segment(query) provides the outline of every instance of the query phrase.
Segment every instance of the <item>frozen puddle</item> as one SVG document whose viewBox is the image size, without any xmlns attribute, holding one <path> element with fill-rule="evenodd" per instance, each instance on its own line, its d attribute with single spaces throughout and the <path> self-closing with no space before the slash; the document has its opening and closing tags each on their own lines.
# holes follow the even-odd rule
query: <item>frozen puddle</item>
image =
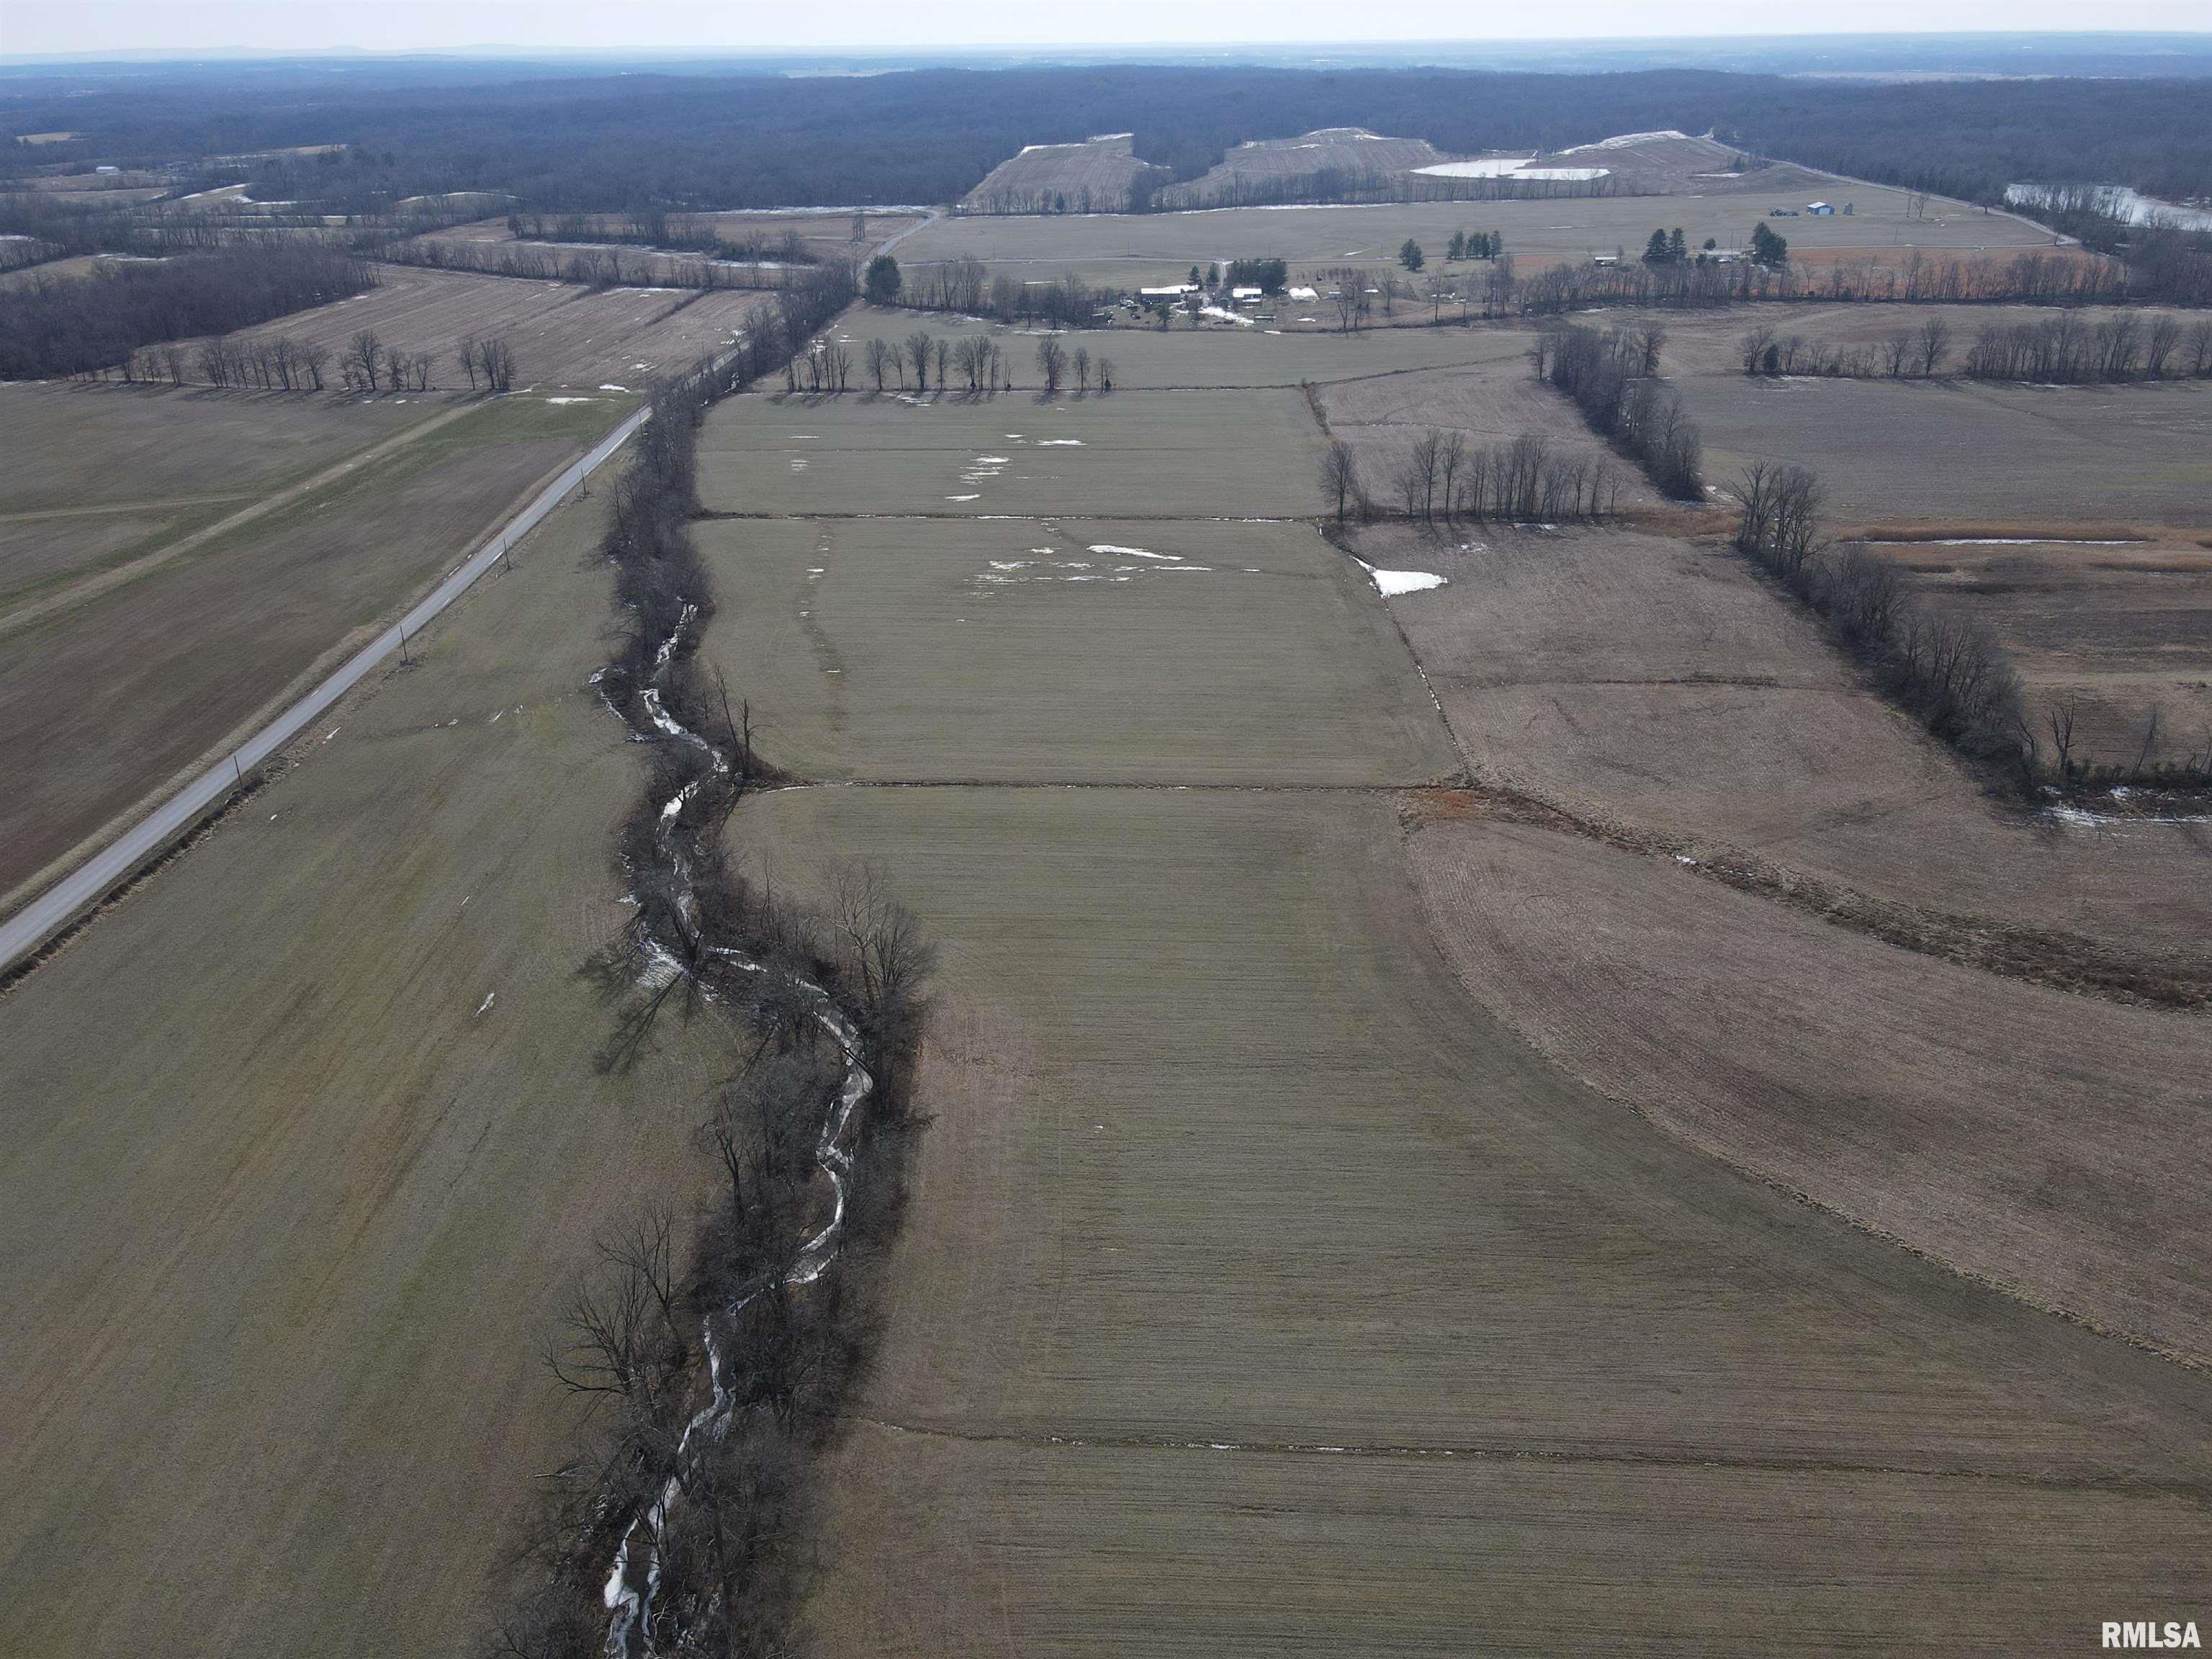
<svg viewBox="0 0 2212 1659">
<path fill-rule="evenodd" d="M 1072 439 L 1047 439 L 1037 441 L 1036 447 L 1085 447 L 1085 441 Z"/>
<path fill-rule="evenodd" d="M 1097 555 L 1121 557 L 1134 557 L 1154 561 L 1177 562 L 1179 556 L 1153 552 L 1139 548 L 1109 544 L 1089 544 L 1088 550 Z"/>
<path fill-rule="evenodd" d="M 1447 579 L 1442 575 L 1426 572 L 1380 568 L 1358 561 L 1363 569 L 1367 571 L 1380 593 L 1388 598 L 1433 588 L 1445 585 Z"/>
</svg>

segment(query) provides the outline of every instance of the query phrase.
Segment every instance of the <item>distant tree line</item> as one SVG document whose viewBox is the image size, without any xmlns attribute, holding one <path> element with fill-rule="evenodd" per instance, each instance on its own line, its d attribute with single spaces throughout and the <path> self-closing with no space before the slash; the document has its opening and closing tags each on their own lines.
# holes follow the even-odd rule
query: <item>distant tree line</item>
<svg viewBox="0 0 2212 1659">
<path fill-rule="evenodd" d="M 1970 379 L 2049 384 L 2118 383 L 2212 377 L 2212 320 L 2185 325 L 2170 314 L 2120 312 L 2091 323 L 2065 311 L 2045 320 L 1982 326 L 1957 370 Z M 1740 343 L 1743 372 L 1751 376 L 1814 376 L 1863 379 L 1925 379 L 1943 374 L 1951 351 L 1951 325 L 1942 317 L 1931 317 L 1917 329 L 1895 331 L 1881 343 L 1850 347 L 1812 341 L 1764 325 L 1746 334 Z"/>
<path fill-rule="evenodd" d="M 1425 523 L 1601 521 L 1614 515 L 1620 480 L 1599 458 L 1556 452 L 1542 434 L 1525 434 L 1505 444 L 1470 447 L 1460 429 L 1431 428 L 1416 437 L 1407 459 L 1390 480 L 1395 506 L 1405 519 Z M 1384 511 L 1363 487 L 1353 448 L 1340 440 L 1333 440 L 1319 462 L 1319 483 L 1340 523 L 1351 515 L 1370 520 Z"/>
<path fill-rule="evenodd" d="M 900 304 L 914 309 L 953 313 L 1007 323 L 1035 324 L 1054 329 L 1093 327 L 1104 320 L 1103 313 L 1123 298 L 1118 290 L 1091 287 L 1071 272 L 1054 282 L 1027 283 L 1005 273 L 991 274 L 982 262 L 969 255 L 951 261 L 906 266 L 892 290 Z"/>
<path fill-rule="evenodd" d="M 1618 131 L 1711 130 L 1738 149 L 1993 204 L 2015 180 L 2116 182 L 2173 200 L 2212 193 L 2212 90 L 2201 82 L 2060 77 L 1898 86 L 1676 70 L 1565 75 L 1437 70 L 1133 65 L 925 70 L 832 81 L 763 74 L 567 74 L 519 65 L 479 69 L 465 98 L 433 73 L 395 65 L 368 79 L 261 69 L 136 78 L 125 88 L 26 87 L 10 118 L 83 133 L 41 159 L 122 155 L 149 164 L 336 141 L 344 147 L 313 156 L 270 155 L 256 166 L 256 193 L 337 213 L 377 213 L 409 196 L 503 190 L 536 212 L 957 201 L 1024 145 L 1131 130 L 1135 155 L 1160 167 L 1139 180 L 1146 198 L 1206 173 L 1237 144 L 1340 125 L 1427 140 L 1449 153 L 1554 150 Z M 1404 187 L 1434 199 L 1480 199 L 1621 189 L 1618 183 L 1426 179 Z M 1238 184 L 1249 199 L 1355 199 L 1371 182 L 1351 174 Z"/>
<path fill-rule="evenodd" d="M 386 342 L 372 330 L 362 330 L 337 349 L 315 340 L 233 335 L 206 339 L 189 346 L 174 341 L 142 349 L 117 369 L 125 383 L 185 385 L 196 383 L 222 388 L 315 392 L 324 391 L 333 374 L 346 392 L 436 390 L 434 357 Z M 474 391 L 511 392 L 517 370 L 512 348 L 505 339 L 467 337 L 455 346 L 453 361 Z"/>
<path fill-rule="evenodd" d="M 509 213 L 507 222 L 514 240 L 563 242 L 617 242 L 653 249 L 705 253 L 747 264 L 810 264 L 817 262 L 795 230 L 787 229 L 774 240 L 758 231 L 742 236 L 732 236 L 713 218 L 650 208 L 620 215 Z"/>
<path fill-rule="evenodd" d="M 372 269 L 349 254 L 312 244 L 219 250 L 154 263 L 118 261 L 84 277 L 50 280 L 0 291 L 0 380 L 88 374 L 130 364 L 143 346 L 203 335 L 226 333 L 366 291 L 375 283 Z"/>
<path fill-rule="evenodd" d="M 1447 246 L 1446 262 L 1458 262 L 1464 259 L 1495 260 L 1504 253 L 1504 240 L 1502 233 L 1494 231 L 1455 231 Z"/>
<path fill-rule="evenodd" d="M 1532 353 L 1536 374 L 1571 399 L 1592 429 L 1634 462 L 1662 492 L 1678 500 L 1703 501 L 1701 438 L 1676 392 L 1656 379 L 1664 334 L 1656 325 L 1603 331 L 1571 324 L 1539 334 Z"/>
<path fill-rule="evenodd" d="M 391 242 L 376 248 L 372 257 L 384 263 L 547 282 L 562 282 L 597 289 L 620 287 L 667 287 L 704 290 L 777 289 L 784 283 L 783 264 L 753 264 L 643 252 L 628 252 L 621 246 L 567 249 L 521 243 L 474 243 L 428 236 Z"/>
<path fill-rule="evenodd" d="M 1842 259 L 1815 268 L 1744 260 L 1726 264 L 1707 262 L 1559 265 L 1527 278 L 1521 286 L 1522 307 L 1534 314 L 1560 313 L 1597 306 L 1638 306 L 1696 309 L 1764 301 L 1819 301 L 1879 303 L 2021 303 L 2061 305 L 2112 304 L 2134 297 L 2130 269 L 2116 261 L 2028 251 L 2003 258 L 1931 259 L 1914 252 L 1895 266 L 1868 259 Z"/>
</svg>

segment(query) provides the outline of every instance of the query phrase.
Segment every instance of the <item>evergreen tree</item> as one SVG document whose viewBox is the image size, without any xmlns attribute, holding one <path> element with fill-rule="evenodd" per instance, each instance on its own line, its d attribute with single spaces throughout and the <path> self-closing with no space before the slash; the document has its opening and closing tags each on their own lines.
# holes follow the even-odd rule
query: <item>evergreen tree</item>
<svg viewBox="0 0 2212 1659">
<path fill-rule="evenodd" d="M 890 254 L 879 254 L 872 259 L 866 268 L 864 282 L 865 295 L 870 304 L 887 307 L 895 301 L 902 286 L 902 276 L 896 260 Z"/>
</svg>

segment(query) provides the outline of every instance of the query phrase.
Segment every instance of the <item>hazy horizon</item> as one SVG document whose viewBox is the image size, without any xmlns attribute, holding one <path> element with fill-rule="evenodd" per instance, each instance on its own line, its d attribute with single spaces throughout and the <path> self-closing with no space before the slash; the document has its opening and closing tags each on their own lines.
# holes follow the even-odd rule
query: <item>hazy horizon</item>
<svg viewBox="0 0 2212 1659">
<path fill-rule="evenodd" d="M 929 9 L 927 38 L 918 39 L 915 6 L 862 0 L 836 11 L 780 15 L 682 0 L 615 6 L 562 0 L 535 5 L 512 0 L 390 0 L 371 6 L 355 0 L 216 0 L 212 4 L 150 0 L 14 0 L 0 21 L 0 58 L 182 54 L 515 54 L 538 57 L 1072 51 L 1258 51 L 1307 46 L 1363 51 L 1562 42 L 1794 40 L 1815 37 L 2207 34 L 2195 0 L 2128 0 L 2083 30 L 2078 10 L 2053 0 L 2021 0 L 1996 27 L 1976 0 L 1877 0 L 1830 25 L 1814 21 L 1780 29 L 1771 9 L 1747 0 L 1718 0 L 1682 14 L 1680 27 L 1627 0 L 1595 0 L 1571 16 L 1522 27 L 1492 21 L 1470 32 L 1463 5 L 1408 0 L 1347 40 L 1342 7 L 1293 0 L 1272 7 L 1239 40 L 1221 40 L 1216 14 L 1158 12 L 1142 18 L 1143 35 L 1101 39 L 1097 12 L 1051 13 L 1001 0 Z"/>
</svg>

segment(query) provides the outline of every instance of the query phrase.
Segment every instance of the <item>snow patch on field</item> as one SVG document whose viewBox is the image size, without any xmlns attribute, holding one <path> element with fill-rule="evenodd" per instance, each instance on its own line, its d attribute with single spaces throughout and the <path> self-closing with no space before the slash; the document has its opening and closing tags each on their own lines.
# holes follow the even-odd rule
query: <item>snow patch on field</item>
<svg viewBox="0 0 2212 1659">
<path fill-rule="evenodd" d="M 1358 561 L 1370 575 L 1379 592 L 1386 598 L 1434 588 L 1444 585 L 1448 580 L 1440 574 L 1426 572 L 1380 568 Z"/>
<path fill-rule="evenodd" d="M 1588 145 L 1577 147 L 1581 149 L 1616 149 L 1663 141 L 1686 141 L 1689 136 L 1679 131 L 1670 129 L 1619 135 Z"/>
</svg>

